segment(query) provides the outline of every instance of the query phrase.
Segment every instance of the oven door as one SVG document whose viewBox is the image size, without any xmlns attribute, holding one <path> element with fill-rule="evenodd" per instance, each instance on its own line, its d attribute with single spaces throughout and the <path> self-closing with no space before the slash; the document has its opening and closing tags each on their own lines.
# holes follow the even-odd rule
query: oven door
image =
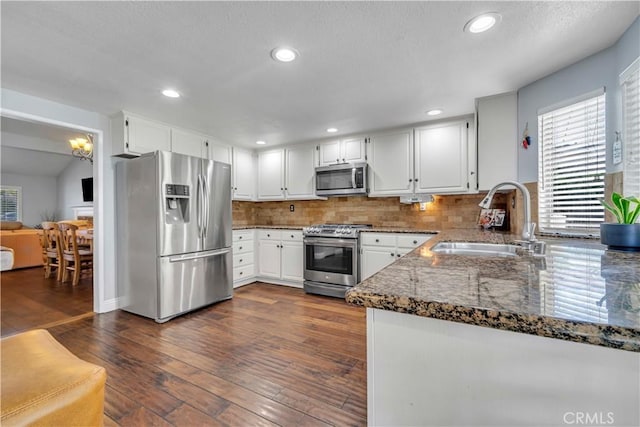
<svg viewBox="0 0 640 427">
<path fill-rule="evenodd" d="M 304 240 L 304 279 L 317 282 L 336 284 L 346 286 L 355 286 L 357 283 L 358 269 L 358 248 L 357 239 L 324 238 L 320 237 L 306 237 Z"/>
</svg>

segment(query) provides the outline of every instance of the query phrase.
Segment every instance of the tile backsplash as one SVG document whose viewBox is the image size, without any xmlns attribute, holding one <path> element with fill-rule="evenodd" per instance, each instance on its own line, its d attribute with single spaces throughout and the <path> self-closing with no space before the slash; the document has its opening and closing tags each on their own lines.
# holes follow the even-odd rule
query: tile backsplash
<svg viewBox="0 0 640 427">
<path fill-rule="evenodd" d="M 482 199 L 483 194 L 459 195 L 435 196 L 435 202 L 427 204 L 426 211 L 420 211 L 418 204 L 405 205 L 400 203 L 398 197 L 370 198 L 365 196 L 333 197 L 327 200 L 260 202 L 233 201 L 233 222 L 234 226 L 257 225 L 279 225 L 302 226 L 324 223 L 364 223 L 379 227 L 388 227 L 411 228 L 427 230 L 440 230 L 462 228 L 475 228 L 480 212 L 478 204 Z M 507 194 L 497 194 L 494 200 L 494 207 L 506 206 Z M 294 205 L 294 211 L 290 212 L 290 205 Z"/>
</svg>

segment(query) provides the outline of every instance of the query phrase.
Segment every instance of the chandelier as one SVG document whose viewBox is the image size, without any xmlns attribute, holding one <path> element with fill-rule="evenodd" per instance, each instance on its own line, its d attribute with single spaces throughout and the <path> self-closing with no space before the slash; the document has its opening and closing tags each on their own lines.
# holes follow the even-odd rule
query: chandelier
<svg viewBox="0 0 640 427">
<path fill-rule="evenodd" d="M 87 133 L 86 137 L 81 137 L 69 140 L 72 150 L 72 155 L 83 160 L 89 160 L 92 165 L 93 161 L 93 136 Z"/>
</svg>

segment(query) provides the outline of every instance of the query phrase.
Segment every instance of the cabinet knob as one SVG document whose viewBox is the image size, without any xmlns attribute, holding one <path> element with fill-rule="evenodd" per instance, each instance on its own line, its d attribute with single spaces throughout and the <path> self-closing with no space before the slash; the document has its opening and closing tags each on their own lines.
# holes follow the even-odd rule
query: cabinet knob
<svg viewBox="0 0 640 427">
<path fill-rule="evenodd" d="M 394 253 L 390 253 L 390 254 L 393 258 L 395 255 Z"/>
<path fill-rule="evenodd" d="M 378 243 L 379 243 L 379 239 L 376 239 L 375 242 Z"/>
<path fill-rule="evenodd" d="M 244 237 L 241 236 L 239 236 L 239 240 L 240 240 Z"/>
<path fill-rule="evenodd" d="M 346 162 L 345 158 L 342 159 L 343 163 L 347 163 Z"/>
<path fill-rule="evenodd" d="M 237 190 L 237 187 L 235 187 L 234 190 Z"/>
<path fill-rule="evenodd" d="M 239 271 L 239 275 L 243 275 L 243 274 L 242 270 L 240 273 Z"/>
<path fill-rule="evenodd" d="M 240 245 L 239 250 L 242 250 L 244 248 L 241 246 Z"/>
<path fill-rule="evenodd" d="M 416 239 L 415 241 L 414 239 L 413 244 L 417 244 L 418 243 Z"/>
<path fill-rule="evenodd" d="M 270 237 L 270 234 L 267 234 L 267 237 Z"/>
<path fill-rule="evenodd" d="M 402 256 L 399 254 L 396 255 L 398 258 Z"/>
<path fill-rule="evenodd" d="M 414 182 L 418 182 L 418 179 L 416 178 L 414 178 Z"/>
<path fill-rule="evenodd" d="M 283 189 L 286 191 L 288 191 L 288 188 L 286 187 Z"/>
<path fill-rule="evenodd" d="M 243 262 L 243 259 L 240 259 L 239 261 L 240 263 Z"/>
<path fill-rule="evenodd" d="M 294 235 L 292 233 L 291 238 L 294 238 Z"/>
<path fill-rule="evenodd" d="M 409 179 L 409 182 L 413 182 L 413 180 L 411 179 Z"/>
</svg>

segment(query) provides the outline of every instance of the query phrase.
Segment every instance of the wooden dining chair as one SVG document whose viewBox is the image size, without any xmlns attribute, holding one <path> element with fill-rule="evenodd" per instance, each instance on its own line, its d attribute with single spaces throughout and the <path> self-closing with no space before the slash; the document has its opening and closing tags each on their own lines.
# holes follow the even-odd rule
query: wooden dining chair
<svg viewBox="0 0 640 427">
<path fill-rule="evenodd" d="M 60 232 L 59 234 L 62 244 L 62 259 L 64 263 L 62 281 L 67 281 L 69 271 L 73 271 L 73 286 L 76 286 L 79 282 L 81 271 L 86 270 L 93 271 L 93 253 L 89 250 L 80 248 L 78 242 L 78 238 L 76 234 L 78 227 L 73 224 L 59 221 L 58 226 Z"/>
<path fill-rule="evenodd" d="M 42 230 L 41 239 L 43 258 L 44 277 L 49 278 L 54 268 L 56 271 L 56 278 L 59 282 L 62 280 L 63 270 L 62 266 L 61 245 L 59 239 L 59 231 L 57 223 L 53 222 L 41 222 Z"/>
</svg>

